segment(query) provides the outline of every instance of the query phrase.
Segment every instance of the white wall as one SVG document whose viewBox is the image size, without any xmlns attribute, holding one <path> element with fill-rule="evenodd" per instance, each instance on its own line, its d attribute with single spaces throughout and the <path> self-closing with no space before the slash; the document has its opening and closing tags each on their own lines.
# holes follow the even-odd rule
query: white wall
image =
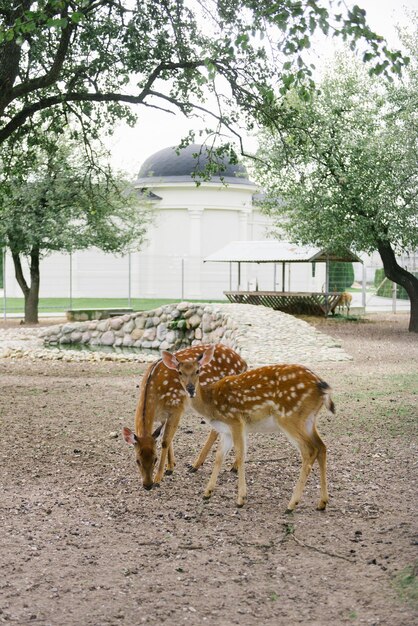
<svg viewBox="0 0 418 626">
<path fill-rule="evenodd" d="M 155 218 L 149 228 L 146 242 L 140 252 L 131 254 L 131 296 L 197 299 L 224 299 L 223 291 L 237 288 L 238 277 L 237 264 L 219 263 L 203 263 L 204 258 L 233 240 L 261 240 L 269 238 L 270 220 L 251 204 L 255 186 L 242 184 L 225 186 L 212 183 L 203 183 L 199 188 L 193 183 L 161 184 L 151 190 L 161 198 L 153 203 Z M 129 258 L 105 254 L 96 248 L 72 254 L 72 280 L 70 286 L 70 255 L 54 254 L 41 261 L 41 297 L 87 297 L 129 298 Z M 320 291 L 325 280 L 324 267 L 317 263 L 315 279 L 311 274 L 311 265 L 293 265 L 286 269 L 286 289 L 288 289 L 289 270 L 292 290 Z M 241 289 L 249 289 L 274 290 L 274 266 L 270 264 L 241 264 Z M 15 280 L 11 257 L 6 258 L 6 291 L 9 296 L 23 297 Z M 281 265 L 276 266 L 276 288 L 281 289 Z"/>
</svg>

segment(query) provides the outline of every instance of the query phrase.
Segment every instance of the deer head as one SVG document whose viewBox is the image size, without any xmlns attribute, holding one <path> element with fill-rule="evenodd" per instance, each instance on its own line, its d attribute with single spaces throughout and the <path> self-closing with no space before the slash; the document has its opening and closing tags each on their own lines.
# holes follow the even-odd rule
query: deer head
<svg viewBox="0 0 418 626">
<path fill-rule="evenodd" d="M 161 433 L 163 425 L 162 423 L 152 434 L 139 437 L 132 431 L 126 427 L 123 428 L 123 437 L 128 444 L 134 446 L 137 465 L 142 478 L 143 487 L 147 490 L 152 489 L 154 483 L 153 480 L 154 468 L 156 464 L 157 460 L 156 442 Z"/>
<path fill-rule="evenodd" d="M 198 383 L 200 369 L 209 363 L 212 359 L 214 355 L 215 345 L 212 345 L 194 360 L 190 361 L 179 361 L 174 354 L 167 351 L 162 351 L 161 356 L 163 363 L 168 369 L 175 370 L 178 372 L 180 382 L 183 387 L 190 398 L 194 398 L 196 395 L 196 387 Z"/>
</svg>

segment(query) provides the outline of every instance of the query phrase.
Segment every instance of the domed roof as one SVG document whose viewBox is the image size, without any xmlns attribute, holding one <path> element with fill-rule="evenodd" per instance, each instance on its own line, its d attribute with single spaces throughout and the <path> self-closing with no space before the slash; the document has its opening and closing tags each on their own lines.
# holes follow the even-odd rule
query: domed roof
<svg viewBox="0 0 418 626">
<path fill-rule="evenodd" d="M 203 180 L 199 173 L 204 172 L 210 160 L 209 150 L 206 146 L 198 144 L 191 144 L 184 148 L 170 147 L 161 150 L 152 155 L 144 162 L 139 171 L 137 183 L 148 185 L 158 179 L 159 182 L 189 182 Z M 251 185 L 246 169 L 241 163 L 230 163 L 227 157 L 221 157 L 213 154 L 211 167 L 216 166 L 216 170 L 211 173 L 210 181 L 217 182 L 221 179 L 227 183 L 235 183 L 247 185 Z"/>
</svg>

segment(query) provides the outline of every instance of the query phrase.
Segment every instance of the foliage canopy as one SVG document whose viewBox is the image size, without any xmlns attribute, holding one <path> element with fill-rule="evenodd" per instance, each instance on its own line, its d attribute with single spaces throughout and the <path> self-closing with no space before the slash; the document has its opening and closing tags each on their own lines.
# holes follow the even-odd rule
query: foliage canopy
<svg viewBox="0 0 418 626">
<path fill-rule="evenodd" d="M 70 118 L 78 122 L 78 132 L 87 132 L 92 136 L 122 117 L 133 124 L 135 118 L 130 105 L 137 104 L 188 114 L 205 110 L 205 97 L 210 93 L 216 93 L 217 110 L 208 111 L 218 122 L 232 129 L 242 113 L 248 125 L 278 123 L 281 111 L 275 97 L 296 86 L 301 97 L 307 99 L 312 82 L 312 68 L 304 54 L 318 31 L 350 41 L 352 46 L 363 42 L 363 59 L 369 61 L 371 72 L 389 74 L 399 73 L 406 60 L 399 51 L 390 52 L 382 38 L 368 27 L 363 10 L 356 5 L 351 9 L 335 13 L 326 0 L 205 0 L 26 0 L 0 0 L 0 144 L 9 138 L 29 134 L 32 141 L 40 141 L 34 131 L 40 125 L 60 133 Z"/>
</svg>

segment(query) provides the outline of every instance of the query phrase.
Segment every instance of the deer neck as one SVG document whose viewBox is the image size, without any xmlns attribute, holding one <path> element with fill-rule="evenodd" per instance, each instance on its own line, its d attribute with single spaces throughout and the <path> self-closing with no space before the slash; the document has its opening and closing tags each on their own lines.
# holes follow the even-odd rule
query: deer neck
<svg viewBox="0 0 418 626">
<path fill-rule="evenodd" d="M 216 383 L 213 383 L 202 386 L 198 380 L 196 387 L 196 393 L 195 397 L 191 399 L 191 404 L 194 410 L 200 414 L 204 417 L 208 419 L 214 419 L 213 410 L 212 408 L 213 404 L 213 394 Z"/>
</svg>

